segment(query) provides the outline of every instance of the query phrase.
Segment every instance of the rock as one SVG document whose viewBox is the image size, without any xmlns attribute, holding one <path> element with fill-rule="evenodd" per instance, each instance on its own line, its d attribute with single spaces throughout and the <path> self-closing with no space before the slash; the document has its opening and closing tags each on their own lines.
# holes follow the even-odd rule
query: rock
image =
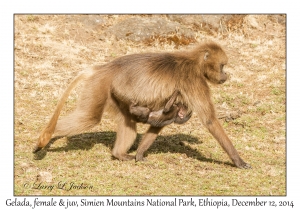
<svg viewBox="0 0 300 210">
<path fill-rule="evenodd" d="M 78 22 L 80 23 L 87 28 L 97 29 L 99 27 L 106 24 L 106 22 L 103 16 L 104 15 L 76 15 L 74 16 L 67 16 L 66 18 L 66 22 L 72 22 L 76 23 Z"/>
<path fill-rule="evenodd" d="M 261 101 L 257 101 L 253 103 L 253 106 L 256 106 L 261 103 Z"/>
<path fill-rule="evenodd" d="M 224 112 L 218 113 L 218 119 L 225 119 L 226 122 L 228 122 L 236 119 L 241 117 L 242 113 L 242 111 L 240 110 L 235 110 L 231 111 L 225 111 L 225 114 Z"/>
<path fill-rule="evenodd" d="M 239 118 L 241 116 L 241 112 L 239 111 L 232 111 L 230 114 L 231 119 L 234 119 L 232 120 Z"/>
<path fill-rule="evenodd" d="M 87 15 L 80 17 L 80 20 L 84 25 L 89 26 L 95 27 L 96 26 L 105 24 L 105 21 L 103 17 L 100 16 L 102 15 Z"/>
<path fill-rule="evenodd" d="M 37 181 L 42 182 L 52 182 L 52 174 L 49 172 L 44 171 L 40 171 L 37 176 Z"/>
<path fill-rule="evenodd" d="M 251 26 L 251 27 L 255 28 L 259 28 L 259 25 L 257 21 L 255 16 L 253 15 L 249 15 L 245 17 L 245 22 Z"/>
<path fill-rule="evenodd" d="M 215 34 L 221 32 L 225 32 L 228 28 L 228 23 L 231 27 L 236 24 L 236 20 L 239 19 L 243 18 L 245 16 L 239 15 L 170 15 L 168 16 L 170 20 L 176 21 L 188 27 L 193 27 L 199 30 L 205 31 L 207 33 L 211 34 Z"/>
<path fill-rule="evenodd" d="M 130 18 L 120 22 L 108 28 L 100 37 L 100 39 L 105 39 L 105 37 L 109 37 L 114 36 L 118 40 L 128 40 L 138 42 L 149 39 L 155 36 L 167 36 L 171 34 L 181 36 L 193 38 L 195 33 L 190 29 L 187 28 L 176 22 L 173 22 L 163 18 L 159 17 L 151 17 L 143 18 L 133 17 L 135 18 Z"/>
<path fill-rule="evenodd" d="M 202 27 L 204 21 L 202 15 L 169 15 L 167 16 L 171 21 L 175 21 L 183 25 L 188 26 L 195 26 Z"/>
<path fill-rule="evenodd" d="M 276 22 L 282 25 L 285 25 L 286 23 L 286 15 L 282 15 L 284 14 L 280 15 L 268 15 L 268 16 L 271 21 L 276 23 Z"/>
</svg>

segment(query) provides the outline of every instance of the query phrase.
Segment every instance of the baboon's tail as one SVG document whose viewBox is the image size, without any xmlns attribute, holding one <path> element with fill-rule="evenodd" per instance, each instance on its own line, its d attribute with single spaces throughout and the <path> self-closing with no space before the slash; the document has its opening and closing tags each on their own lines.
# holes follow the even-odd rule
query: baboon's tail
<svg viewBox="0 0 300 210">
<path fill-rule="evenodd" d="M 52 116 L 49 122 L 45 128 L 42 131 L 38 140 L 37 144 L 32 152 L 35 153 L 40 150 L 50 142 L 51 137 L 54 132 L 58 119 L 58 118 L 65 103 L 72 90 L 76 87 L 79 82 L 91 76 L 91 72 L 89 71 L 83 71 L 77 75 L 69 85 L 65 91 L 60 99 Z"/>
</svg>

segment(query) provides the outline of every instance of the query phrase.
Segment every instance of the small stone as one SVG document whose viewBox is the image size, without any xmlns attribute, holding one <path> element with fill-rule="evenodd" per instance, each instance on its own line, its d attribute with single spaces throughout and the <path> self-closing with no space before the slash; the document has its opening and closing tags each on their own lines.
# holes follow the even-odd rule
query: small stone
<svg viewBox="0 0 300 210">
<path fill-rule="evenodd" d="M 37 177 L 37 181 L 44 182 L 52 182 L 52 174 L 50 172 L 42 171 L 38 173 Z"/>
</svg>

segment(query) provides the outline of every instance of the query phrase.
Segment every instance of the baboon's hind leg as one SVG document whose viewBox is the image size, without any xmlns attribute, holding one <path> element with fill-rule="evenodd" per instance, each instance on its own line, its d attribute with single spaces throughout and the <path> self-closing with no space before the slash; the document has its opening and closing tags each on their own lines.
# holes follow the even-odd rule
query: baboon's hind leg
<svg viewBox="0 0 300 210">
<path fill-rule="evenodd" d="M 122 119 L 119 122 L 117 131 L 117 135 L 114 147 L 112 151 L 112 155 L 116 158 L 120 160 L 131 160 L 135 158 L 135 157 L 128 154 L 127 153 L 130 148 L 134 142 L 136 138 L 137 133 L 136 132 L 136 122 L 132 121 L 129 117 L 122 115 Z"/>
<path fill-rule="evenodd" d="M 71 114 L 70 115 L 65 117 L 58 121 L 53 136 L 68 136 L 80 133 L 86 130 L 93 128 L 94 126 L 100 122 L 102 114 L 102 112 L 98 114 L 100 115 L 94 116 L 90 116 L 87 114 L 76 111 Z"/>
<path fill-rule="evenodd" d="M 103 113 L 104 105 L 103 105 L 97 114 L 98 115 L 90 115 L 91 113 L 80 111 L 82 110 L 75 110 L 74 112 L 58 121 L 55 128 L 54 133 L 49 132 L 48 127 L 45 128 L 41 133 L 38 143 L 35 148 L 33 152 L 37 152 L 48 144 L 51 138 L 53 133 L 53 136 L 67 136 L 77 134 L 93 127 L 100 122 Z"/>
<path fill-rule="evenodd" d="M 55 119 L 53 116 L 48 124 L 41 133 L 36 146 L 33 152 L 37 152 L 48 144 L 52 136 L 52 135 L 57 136 L 64 136 L 77 134 L 94 126 L 100 122 L 104 109 L 107 98 L 107 90 L 103 87 L 102 92 L 91 88 L 94 86 L 88 86 L 88 88 L 85 88 L 81 95 L 80 99 L 78 102 L 76 110 L 74 112 L 58 121 L 57 120 L 59 113 L 54 113 Z M 102 93 L 95 96 L 95 90 L 98 93 Z"/>
</svg>

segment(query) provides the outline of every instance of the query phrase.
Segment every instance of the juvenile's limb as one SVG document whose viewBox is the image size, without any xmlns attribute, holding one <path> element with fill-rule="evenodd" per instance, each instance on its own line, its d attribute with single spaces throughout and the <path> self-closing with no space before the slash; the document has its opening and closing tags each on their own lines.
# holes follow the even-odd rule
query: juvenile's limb
<svg viewBox="0 0 300 210">
<path fill-rule="evenodd" d="M 148 119 L 150 113 L 150 109 L 146 107 L 138 106 L 137 103 L 132 103 L 131 105 L 130 103 L 129 110 L 130 114 L 133 115 L 137 122 L 139 122 L 146 123 Z"/>
<path fill-rule="evenodd" d="M 179 93 L 179 91 L 177 90 L 175 90 L 171 97 L 166 104 L 163 110 L 163 113 L 165 113 L 169 112 L 173 105 Z"/>
</svg>

